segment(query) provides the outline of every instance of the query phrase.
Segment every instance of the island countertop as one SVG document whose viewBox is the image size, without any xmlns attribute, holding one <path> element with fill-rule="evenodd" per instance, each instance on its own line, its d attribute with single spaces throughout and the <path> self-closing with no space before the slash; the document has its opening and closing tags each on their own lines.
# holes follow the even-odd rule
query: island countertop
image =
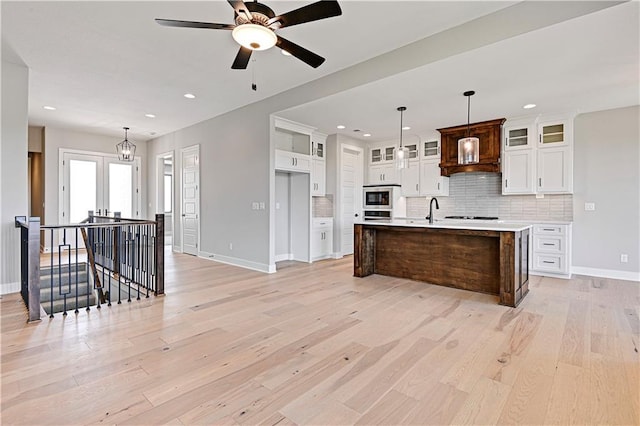
<svg viewBox="0 0 640 426">
<path fill-rule="evenodd" d="M 531 228 L 532 224 L 521 222 L 517 222 L 470 220 L 458 220 L 452 219 L 436 220 L 431 224 L 425 219 L 399 218 L 389 220 L 380 220 L 362 221 L 357 223 L 363 225 L 405 227 L 432 228 L 435 229 L 454 229 L 467 230 L 490 231 L 519 232 Z"/>
</svg>

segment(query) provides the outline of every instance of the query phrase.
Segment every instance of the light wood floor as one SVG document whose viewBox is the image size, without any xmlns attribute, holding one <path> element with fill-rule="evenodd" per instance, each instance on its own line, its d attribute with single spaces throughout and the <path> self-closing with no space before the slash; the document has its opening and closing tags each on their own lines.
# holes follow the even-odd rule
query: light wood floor
<svg viewBox="0 0 640 426">
<path fill-rule="evenodd" d="M 327 425 L 366 424 L 639 424 L 640 386 L 639 360 L 640 300 L 638 283 L 582 277 L 566 280 L 532 277 L 531 293 L 517 310 L 497 305 L 496 297 L 380 276 L 352 278 L 352 258 L 291 265 L 271 276 L 189 256 L 167 255 L 167 296 L 68 315 L 27 325 L 23 304 L 15 294 L 1 298 L 2 424 L 304 424 Z"/>
</svg>

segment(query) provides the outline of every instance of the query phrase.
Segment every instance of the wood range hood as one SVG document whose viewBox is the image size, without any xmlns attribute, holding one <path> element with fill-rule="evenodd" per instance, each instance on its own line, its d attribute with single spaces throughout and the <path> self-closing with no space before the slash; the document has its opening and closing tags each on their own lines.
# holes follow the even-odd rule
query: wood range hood
<svg viewBox="0 0 640 426">
<path fill-rule="evenodd" d="M 470 136 L 479 138 L 479 163 L 463 165 L 458 163 L 458 140 L 467 136 L 467 124 L 452 127 L 437 129 L 441 135 L 441 161 L 439 165 L 441 169 L 441 176 L 449 176 L 456 173 L 467 172 L 486 172 L 501 173 L 500 157 L 501 147 L 501 136 L 502 126 L 506 119 L 500 118 L 492 120 L 469 124 L 469 133 Z"/>
</svg>

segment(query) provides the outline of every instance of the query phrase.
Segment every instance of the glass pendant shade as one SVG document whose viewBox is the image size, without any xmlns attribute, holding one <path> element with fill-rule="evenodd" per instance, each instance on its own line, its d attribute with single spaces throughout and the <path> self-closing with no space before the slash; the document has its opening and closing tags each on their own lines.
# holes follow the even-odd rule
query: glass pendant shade
<svg viewBox="0 0 640 426">
<path fill-rule="evenodd" d="M 403 106 L 396 109 L 400 112 L 400 137 L 399 146 L 396 150 L 395 160 L 395 164 L 397 169 L 404 169 L 409 168 L 409 150 L 407 147 L 403 147 L 402 143 L 403 131 L 403 113 L 407 108 Z"/>
<path fill-rule="evenodd" d="M 136 145 L 128 141 L 127 137 L 127 133 L 129 129 L 128 127 L 122 127 L 125 131 L 125 139 L 121 142 L 116 145 L 116 149 L 118 157 L 120 161 L 126 161 L 130 162 L 134 161 L 136 148 Z"/>
<path fill-rule="evenodd" d="M 466 137 L 458 140 L 458 163 L 463 165 L 470 164 L 479 163 L 479 139 L 476 137 Z"/>
<path fill-rule="evenodd" d="M 409 168 L 409 149 L 406 147 L 399 147 L 396 152 L 396 168 L 398 169 L 402 169 Z"/>
<path fill-rule="evenodd" d="M 467 137 L 458 140 L 458 164 L 464 165 L 469 164 L 474 164 L 479 162 L 479 138 L 470 136 L 470 97 L 474 95 L 476 91 L 467 91 L 463 93 L 468 100 L 467 132 Z"/>
<path fill-rule="evenodd" d="M 251 50 L 265 50 L 274 46 L 277 41 L 277 35 L 270 29 L 261 25 L 253 24 L 243 24 L 235 27 L 232 31 L 232 36 L 234 40 L 244 47 Z"/>
</svg>

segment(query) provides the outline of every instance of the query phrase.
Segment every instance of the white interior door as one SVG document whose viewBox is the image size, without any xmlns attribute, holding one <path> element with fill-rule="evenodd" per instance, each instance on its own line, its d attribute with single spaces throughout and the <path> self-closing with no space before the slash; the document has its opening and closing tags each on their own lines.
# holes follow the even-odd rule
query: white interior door
<svg viewBox="0 0 640 426">
<path fill-rule="evenodd" d="M 198 145 L 181 150 L 181 175 L 182 179 L 181 202 L 181 208 L 182 252 L 188 254 L 197 255 L 199 242 L 199 146 Z"/>
<path fill-rule="evenodd" d="M 361 218 L 362 194 L 363 164 L 363 151 L 354 147 L 342 146 L 341 153 L 341 184 L 341 218 L 341 249 L 342 255 L 354 254 L 354 222 Z"/>
</svg>

